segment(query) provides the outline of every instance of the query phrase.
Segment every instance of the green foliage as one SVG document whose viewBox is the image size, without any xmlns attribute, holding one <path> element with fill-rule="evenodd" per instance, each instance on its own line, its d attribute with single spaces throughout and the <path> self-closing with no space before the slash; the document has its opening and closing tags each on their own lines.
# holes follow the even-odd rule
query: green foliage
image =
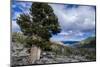
<svg viewBox="0 0 100 67">
<path fill-rule="evenodd" d="M 56 53 L 58 55 L 63 55 L 68 56 L 72 54 L 73 50 L 71 47 L 69 47 L 62 45 L 54 43 L 52 43 L 51 47 L 52 51 Z"/>
<path fill-rule="evenodd" d="M 96 59 L 96 54 L 92 54 L 94 53 L 91 54 L 86 56 L 87 59 L 95 61 Z"/>
<path fill-rule="evenodd" d="M 41 37 L 42 38 L 48 41 L 49 41 L 49 39 L 51 36 L 51 34 L 55 34 L 59 32 L 60 32 L 60 27 L 58 23 L 58 20 L 55 14 L 54 13 L 52 7 L 45 3 L 36 3 L 36 2 L 32 4 L 30 10 L 30 14 L 29 15 L 27 14 L 21 14 L 20 17 L 17 18 L 17 23 L 20 27 L 22 32 L 26 35 L 31 36 L 34 34 Z"/>
<path fill-rule="evenodd" d="M 27 35 L 27 38 L 23 41 L 28 45 L 24 45 L 27 47 L 31 47 L 33 45 L 37 45 L 35 46 L 42 47 L 40 48 L 47 51 L 51 50 L 50 46 L 51 42 L 50 44 L 49 39 L 50 38 L 52 34 L 58 34 L 56 33 L 60 32 L 60 27 L 58 23 L 58 20 L 55 14 L 54 13 L 52 7 L 45 3 L 36 3 L 36 2 L 32 4 L 30 8 L 30 14 L 20 14 L 20 17 L 17 18 L 17 23 L 20 27 L 21 30 L 26 37 Z"/>
<path fill-rule="evenodd" d="M 31 47 L 33 45 L 37 45 L 35 46 L 41 47 L 42 50 L 46 51 L 50 51 L 51 50 L 50 45 L 51 47 L 51 43 L 48 41 L 43 40 L 42 38 L 36 35 L 32 36 L 28 37 L 30 36 L 26 36 L 21 33 L 19 33 L 13 32 L 12 35 L 12 42 L 21 43 L 22 44 L 26 47 Z"/>
<path fill-rule="evenodd" d="M 23 36 L 22 38 L 18 36 L 17 37 L 18 42 L 25 43 L 27 44 L 24 46 L 28 47 L 31 47 L 33 45 L 37 45 L 35 46 L 41 47 L 42 50 L 46 51 L 50 51 L 51 49 L 50 47 L 51 43 L 49 41 L 50 36 L 51 38 L 51 34 L 55 34 L 59 32 L 60 32 L 60 27 L 58 23 L 58 19 L 57 18 L 53 12 L 52 8 L 47 4 L 45 3 L 33 3 L 30 8 L 30 12 L 29 16 L 28 14 L 20 14 L 20 17 L 17 18 L 17 23 L 20 27 L 21 30 L 25 36 L 26 36 L 28 37 L 23 40 L 23 38 L 22 40 Z"/>
<path fill-rule="evenodd" d="M 24 14 L 20 14 L 20 17 L 17 18 L 17 23 L 20 27 L 21 31 L 26 35 L 32 35 L 32 27 L 29 15 Z"/>
<path fill-rule="evenodd" d="M 49 42 L 42 39 L 36 38 L 38 39 L 34 39 L 30 37 L 27 39 L 27 44 L 29 44 L 25 46 L 28 47 L 32 47 L 30 46 L 35 45 L 39 47 L 43 50 L 46 51 L 46 50 L 50 50 L 50 46 Z"/>
<path fill-rule="evenodd" d="M 94 37 L 89 37 L 83 41 L 80 42 L 80 47 L 83 48 L 96 48 L 96 38 Z"/>
<path fill-rule="evenodd" d="M 74 50 L 70 47 L 66 47 L 65 50 L 64 54 L 68 56 L 72 55 L 73 51 Z"/>
<path fill-rule="evenodd" d="M 22 33 L 18 32 L 20 33 L 13 32 L 12 35 L 12 42 L 17 42 L 22 44 L 26 44 L 26 42 L 27 36 L 24 36 Z"/>
<path fill-rule="evenodd" d="M 81 48 L 77 49 L 79 50 L 81 55 L 86 57 L 86 59 L 92 60 L 96 60 L 96 50 L 95 50 L 91 48 Z"/>
</svg>

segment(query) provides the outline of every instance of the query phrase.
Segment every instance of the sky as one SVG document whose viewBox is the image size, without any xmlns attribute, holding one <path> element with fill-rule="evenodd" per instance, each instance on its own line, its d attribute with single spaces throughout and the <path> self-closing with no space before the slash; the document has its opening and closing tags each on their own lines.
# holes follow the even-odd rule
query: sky
<svg viewBox="0 0 100 67">
<path fill-rule="evenodd" d="M 48 4 L 53 8 L 54 12 L 54 13 L 58 18 L 59 25 L 61 26 L 61 32 L 56 35 L 52 35 L 52 37 L 50 39 L 54 41 L 78 41 L 83 40 L 88 37 L 96 35 L 95 34 L 95 22 L 96 24 L 95 18 L 96 20 L 95 13 L 95 6 L 78 5 L 68 4 Z M 18 26 L 16 22 L 16 18 L 20 16 L 21 13 L 24 13 L 29 14 L 29 9 L 31 5 L 31 2 L 13 2 L 12 5 L 12 32 L 16 32 L 20 31 L 20 27 Z"/>
</svg>

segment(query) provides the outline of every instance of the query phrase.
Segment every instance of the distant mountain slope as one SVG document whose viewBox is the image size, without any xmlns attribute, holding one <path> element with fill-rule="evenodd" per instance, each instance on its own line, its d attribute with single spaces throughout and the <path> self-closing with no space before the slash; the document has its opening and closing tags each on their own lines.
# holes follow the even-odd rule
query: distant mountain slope
<svg viewBox="0 0 100 67">
<path fill-rule="evenodd" d="M 86 48 L 96 48 L 96 37 L 94 36 L 90 37 L 88 37 L 88 38 L 74 45 L 75 47 Z"/>
</svg>

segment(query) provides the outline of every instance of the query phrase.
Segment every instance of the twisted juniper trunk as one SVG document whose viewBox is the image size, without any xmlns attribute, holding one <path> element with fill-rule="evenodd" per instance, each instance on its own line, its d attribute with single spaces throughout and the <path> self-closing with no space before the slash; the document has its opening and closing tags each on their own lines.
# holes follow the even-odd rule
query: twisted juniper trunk
<svg viewBox="0 0 100 67">
<path fill-rule="evenodd" d="M 41 49 L 40 48 L 36 46 L 32 46 L 30 50 L 30 63 L 34 63 L 35 61 L 40 59 Z"/>
</svg>

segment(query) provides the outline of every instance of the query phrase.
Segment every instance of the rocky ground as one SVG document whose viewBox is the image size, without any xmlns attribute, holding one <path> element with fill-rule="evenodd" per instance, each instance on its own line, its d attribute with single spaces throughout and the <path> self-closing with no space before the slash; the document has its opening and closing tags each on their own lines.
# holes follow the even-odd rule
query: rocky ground
<svg viewBox="0 0 100 67">
<path fill-rule="evenodd" d="M 11 61 L 12 65 L 23 65 L 36 64 L 45 64 L 58 63 L 66 63 L 73 62 L 86 61 L 90 61 L 88 60 L 83 56 L 77 55 L 63 56 L 65 55 L 58 55 L 55 53 L 54 52 L 42 51 L 40 59 L 35 61 L 34 63 L 30 63 L 29 57 L 30 53 L 29 55 L 28 50 L 30 48 L 26 48 L 22 46 L 24 45 L 16 43 L 12 43 L 11 50 Z"/>
<path fill-rule="evenodd" d="M 68 56 L 60 55 L 56 55 L 55 53 L 51 52 L 43 52 L 39 61 L 38 59 L 35 63 L 36 64 L 43 64 L 56 63 L 66 63 L 73 62 L 86 61 L 90 61 L 84 58 L 86 57 L 72 55 Z"/>
<path fill-rule="evenodd" d="M 23 44 L 13 43 L 12 42 L 11 49 L 11 64 L 14 65 L 24 65 L 29 64 L 28 58 L 29 54 L 27 51 L 28 51 L 28 48 L 24 48 Z"/>
</svg>

